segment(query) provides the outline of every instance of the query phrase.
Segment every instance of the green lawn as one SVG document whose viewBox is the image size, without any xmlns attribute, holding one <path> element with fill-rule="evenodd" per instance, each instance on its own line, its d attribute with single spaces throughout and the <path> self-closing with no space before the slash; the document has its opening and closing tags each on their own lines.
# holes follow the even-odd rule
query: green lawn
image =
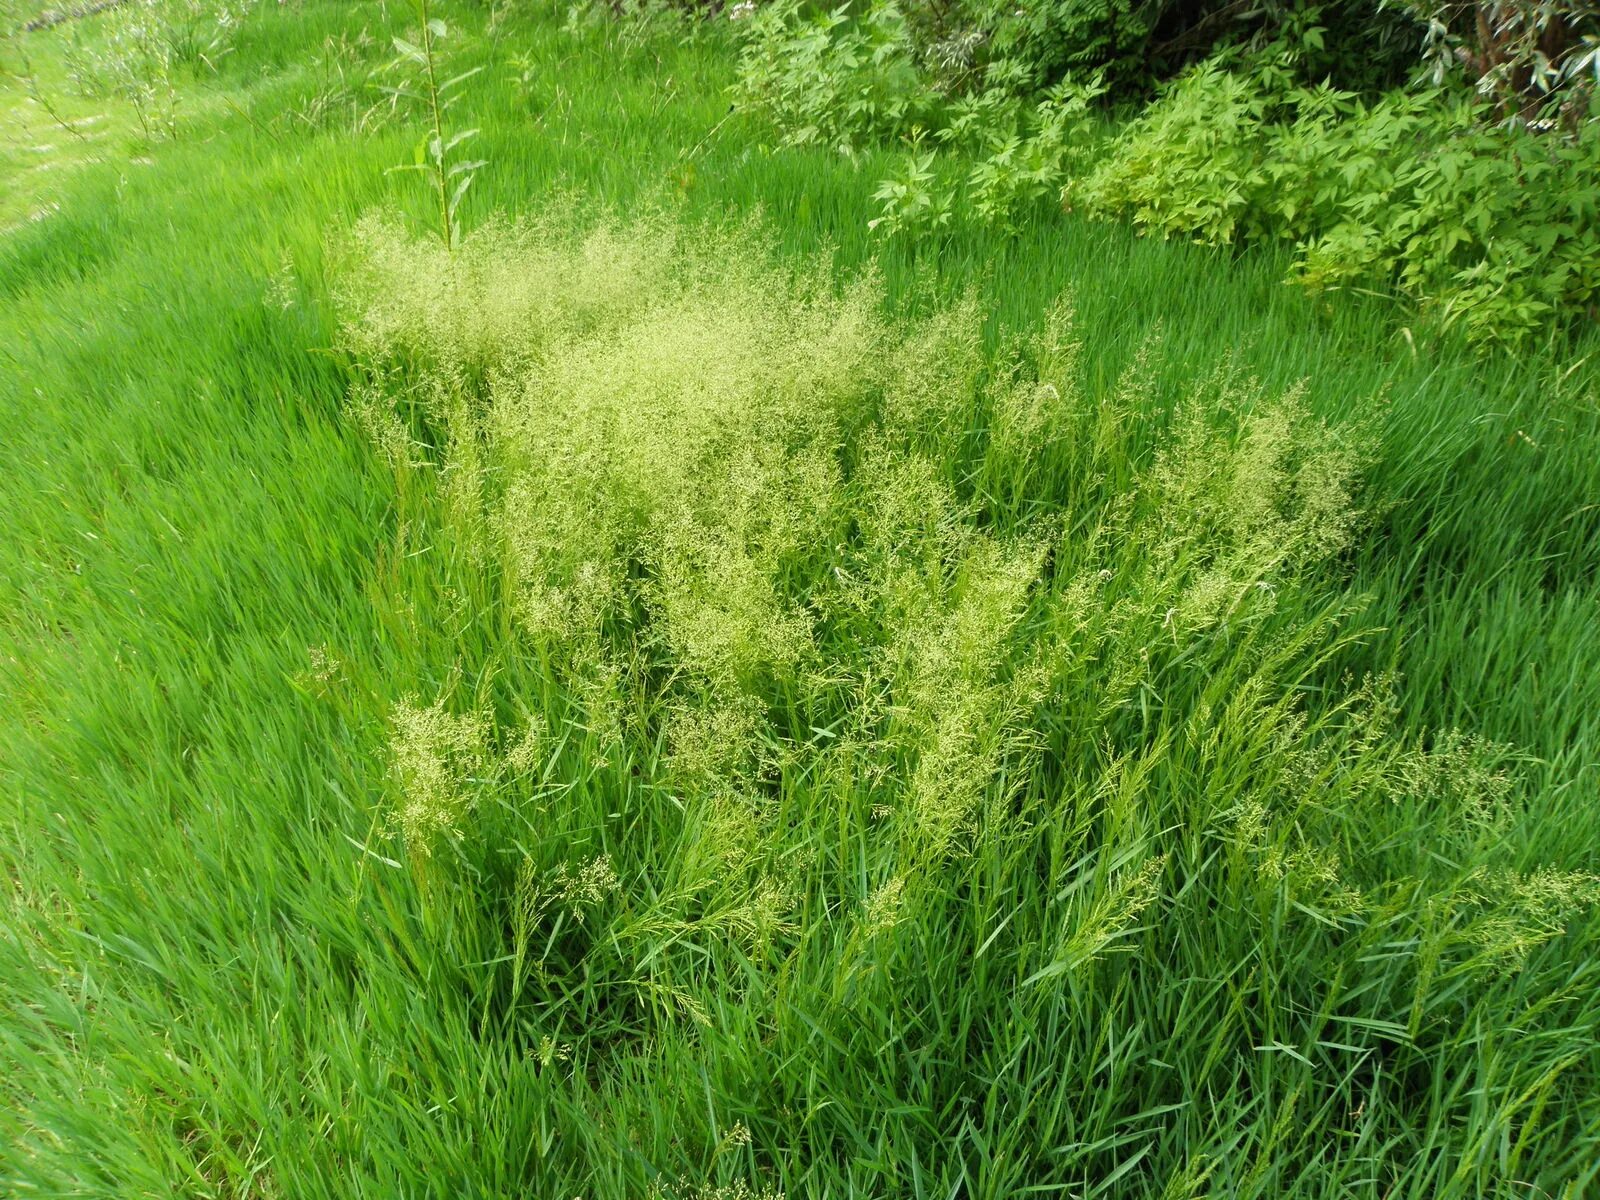
<svg viewBox="0 0 1600 1200">
<path fill-rule="evenodd" d="M 441 4 L 454 70 L 484 64 L 449 119 L 484 163 L 461 209 L 467 244 L 443 252 L 414 159 L 421 114 L 381 102 L 402 4 L 293 0 L 252 11 L 214 62 L 177 72 L 172 134 L 147 134 L 124 101 L 75 94 L 67 66 L 116 27 L 114 14 L 0 42 L 0 863 L 0 1193 L 22 1196 L 933 1196 L 1585 1196 L 1600 1183 L 1600 671 L 1600 421 L 1590 343 L 1545 362 L 1484 357 L 1410 333 L 1392 306 L 1291 291 L 1271 255 L 1229 256 L 1047 212 L 1020 232 L 882 245 L 865 228 L 891 155 L 773 152 L 727 101 L 733 54 L 719 32 L 564 22 L 533 5 Z M 1040 334 L 1070 294 L 1071 334 Z"/>
</svg>

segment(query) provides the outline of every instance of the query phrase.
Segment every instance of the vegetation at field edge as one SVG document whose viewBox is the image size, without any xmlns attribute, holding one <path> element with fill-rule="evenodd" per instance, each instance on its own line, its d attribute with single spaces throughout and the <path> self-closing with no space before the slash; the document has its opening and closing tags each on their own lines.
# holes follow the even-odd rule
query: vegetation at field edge
<svg viewBox="0 0 1600 1200">
<path fill-rule="evenodd" d="M 1399 331 L 1390 305 L 1284 288 L 1287 254 L 1159 243 L 1067 212 L 883 243 L 867 227 L 892 150 L 766 149 L 756 120 L 728 109 L 737 55 L 717 26 L 562 18 L 528 6 L 437 3 L 443 79 L 480 67 L 436 121 L 414 100 L 416 15 L 396 3 L 290 0 L 205 27 L 201 55 L 157 60 L 166 91 L 83 96 L 70 79 L 116 53 L 114 11 L 1 42 L 6 224 L 1 240 L 0 819 L 0 1188 L 19 1195 L 146 1196 L 1163 1196 L 1584 1196 L 1600 1162 L 1600 987 L 1596 986 L 1600 692 L 1600 419 L 1588 341 L 1560 362 L 1472 350 L 1450 332 Z M 48 135 L 31 90 L 47 82 L 68 121 L 102 110 L 111 134 L 87 147 Z M 472 186 L 440 222 L 449 137 L 471 129 Z"/>
</svg>

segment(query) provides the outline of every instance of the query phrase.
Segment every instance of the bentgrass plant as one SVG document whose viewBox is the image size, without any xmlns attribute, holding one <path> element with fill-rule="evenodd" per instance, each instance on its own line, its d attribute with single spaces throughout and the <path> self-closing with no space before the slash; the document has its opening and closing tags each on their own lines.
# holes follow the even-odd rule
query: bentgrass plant
<svg viewBox="0 0 1600 1200">
<path fill-rule="evenodd" d="M 1399 733 L 1393 675 L 1338 681 L 1329 666 L 1377 633 L 1340 560 L 1373 527 L 1366 479 L 1377 450 L 1370 426 L 1316 420 L 1297 391 L 1274 396 L 1223 362 L 1167 402 L 1153 390 L 1159 342 L 1101 387 L 1086 383 L 1072 308 L 1058 305 L 1035 337 L 986 360 L 970 302 L 903 322 L 885 318 L 877 284 L 763 266 L 753 232 L 695 235 L 654 222 L 564 235 L 555 223 L 505 227 L 445 255 L 379 221 L 357 233 L 344 343 L 360 367 L 363 412 L 387 394 L 440 507 L 432 537 L 450 545 L 503 644 L 491 661 L 460 665 L 491 688 L 395 715 L 396 832 L 430 896 L 484 880 L 473 901 L 513 912 L 496 1020 L 532 1045 L 566 1008 L 561 977 L 579 973 L 634 1030 L 624 1060 L 682 1043 L 715 1060 L 758 1035 L 771 1063 L 842 1057 L 841 1091 L 774 1078 L 736 1117 L 774 1148 L 805 1138 L 825 1160 L 859 1157 L 866 1127 L 913 1161 L 923 1135 L 880 1114 L 909 1089 L 928 1113 L 958 1102 L 971 1064 L 873 1056 L 913 1019 L 931 1041 L 984 1047 L 992 1144 L 943 1169 L 989 1196 L 1048 1181 L 1085 1190 L 1138 1170 L 1137 1190 L 1209 1187 L 1224 1194 L 1343 1188 L 1368 1170 L 1425 1190 L 1480 1190 L 1531 1152 L 1504 1141 L 1538 1103 L 1550 1138 L 1578 1136 L 1548 1105 L 1560 1078 L 1588 1053 L 1579 1041 L 1482 1095 L 1410 1096 L 1404 1081 L 1459 1043 L 1461 1008 L 1549 972 L 1545 1003 L 1575 1003 L 1553 948 L 1600 898 L 1600 877 L 1570 863 L 1520 865 L 1505 847 L 1522 803 L 1517 750 L 1450 727 Z M 1094 1085 L 1104 1049 L 1069 1028 L 1140 1029 L 1164 1063 L 1171 1029 L 1206 1033 L 1202 1064 L 1125 1066 L 1109 1096 Z M 1292 1128 L 1279 1115 L 1240 1139 L 1236 1119 L 1262 1095 L 1303 1113 Z M 1466 1132 L 1441 1159 L 1417 1135 L 1442 1124 Z M 554 978 L 526 970 L 539 946 L 562 957 Z M 985 997 L 954 982 L 981 957 Z M 1143 1129 L 1136 1160 L 1117 1131 Z"/>
</svg>

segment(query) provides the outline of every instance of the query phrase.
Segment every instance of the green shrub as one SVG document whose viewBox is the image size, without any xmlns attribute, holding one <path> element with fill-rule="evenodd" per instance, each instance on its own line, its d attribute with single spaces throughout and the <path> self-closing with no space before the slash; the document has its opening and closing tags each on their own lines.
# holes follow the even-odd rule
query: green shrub
<svg viewBox="0 0 1600 1200">
<path fill-rule="evenodd" d="M 1098 75 L 1091 83 L 1081 84 L 1068 80 L 1054 87 L 1010 128 L 998 127 L 988 130 L 985 151 L 968 174 L 966 196 L 974 217 L 987 224 L 1010 227 L 1019 212 L 1057 194 L 1064 179 L 1084 164 L 1099 129 L 1091 114 L 1092 103 L 1106 88 Z"/>
<path fill-rule="evenodd" d="M 947 227 L 952 221 L 954 197 L 953 190 L 940 181 L 934 169 L 936 156 L 917 147 L 907 158 L 900 173 L 883 179 L 872 197 L 882 205 L 880 215 L 867 223 L 870 229 L 881 229 L 885 233 L 925 233 Z"/>
<path fill-rule="evenodd" d="M 874 227 L 886 233 L 926 233 L 965 219 L 1006 228 L 1026 209 L 1056 196 L 1092 214 L 1129 217 L 1144 230 L 1222 245 L 1282 240 L 1297 246 L 1293 276 L 1311 286 L 1391 290 L 1442 324 L 1461 326 L 1475 341 L 1521 341 L 1569 322 L 1589 309 L 1600 286 L 1600 242 L 1595 215 L 1600 183 L 1597 127 L 1574 109 L 1573 50 L 1545 84 L 1563 81 L 1564 123 L 1496 122 L 1505 100 L 1444 90 L 1390 91 L 1374 98 L 1310 79 L 1316 72 L 1357 78 L 1349 11 L 1341 9 L 1332 38 L 1316 4 L 1269 4 L 1233 33 L 1255 47 L 1233 46 L 1177 77 L 1115 138 L 1098 146 L 1092 102 L 1129 76 L 1119 36 L 1149 42 L 1172 16 L 1162 5 L 1073 0 L 1003 9 L 874 2 L 854 16 L 848 4 L 820 15 L 796 0 L 779 0 L 748 22 L 739 87 L 745 102 L 774 121 L 785 144 L 819 142 L 844 148 L 911 133 L 915 146 L 902 171 L 880 182 Z M 1191 10 L 1167 54 L 1225 35 Z M 964 155 L 967 165 L 944 161 L 923 137 L 931 129 L 931 143 Z M 1402 18 L 1392 13 L 1372 33 L 1380 41 Z M 1088 63 L 1107 68 L 1083 84 Z M 1041 93 L 1038 85 L 1065 71 L 1066 77 Z"/>
<path fill-rule="evenodd" d="M 1266 75 L 1224 70 L 1213 62 L 1185 74 L 1124 131 L 1095 169 L 1066 188 L 1067 201 L 1095 214 L 1127 216 L 1144 229 L 1220 245 L 1282 238 L 1298 245 L 1293 275 L 1308 285 L 1390 288 L 1444 324 L 1459 324 L 1475 341 L 1521 341 L 1584 314 L 1600 286 L 1600 126 L 1590 120 L 1569 136 L 1493 124 L 1483 101 L 1393 93 L 1372 104 L 1329 88 L 1279 90 Z"/>
<path fill-rule="evenodd" d="M 1137 224 L 1165 235 L 1180 232 L 1211 243 L 1230 243 L 1258 211 L 1260 196 L 1268 187 L 1263 169 L 1267 97 L 1243 77 L 1209 64 L 1184 76 L 1126 130 L 1112 147 L 1109 155 L 1087 178 L 1069 188 L 1071 200 L 1095 213 L 1129 215 Z"/>
<path fill-rule="evenodd" d="M 1382 144 L 1381 133 L 1421 122 L 1429 132 L 1423 146 L 1399 144 L 1377 170 L 1377 185 L 1349 191 L 1340 206 L 1339 220 L 1302 249 L 1296 276 L 1313 285 L 1333 285 L 1385 281 L 1446 322 L 1462 325 L 1475 340 L 1523 341 L 1569 321 L 1591 317 L 1600 281 L 1600 123 L 1585 122 L 1572 137 L 1541 136 L 1519 126 L 1499 129 L 1484 122 L 1484 113 L 1462 105 L 1421 117 L 1402 100 L 1364 112 L 1343 129 L 1344 143 L 1336 149 L 1338 164 L 1349 165 Z"/>
<path fill-rule="evenodd" d="M 934 140 L 966 152 L 973 162 L 960 182 L 947 178 L 952 172 L 936 168 L 937 156 L 917 145 L 901 174 L 883 180 L 874 198 L 884 205 L 880 216 L 869 224 L 888 233 L 917 232 L 946 227 L 957 216 L 1000 228 L 1011 228 L 1026 210 L 1055 200 L 1065 180 L 1084 165 L 1100 128 L 1090 112 L 1094 101 L 1105 89 L 1099 78 L 1083 85 L 1068 80 L 1050 89 L 1036 104 L 1025 104 L 997 88 L 953 102 Z"/>
<path fill-rule="evenodd" d="M 1223 47 L 1290 50 L 1296 77 L 1307 82 L 1327 79 L 1364 90 L 1399 81 L 1411 56 L 1415 19 L 1371 0 L 1328 8 L 1305 0 L 1277 0 L 1246 6 L 1226 0 L 1186 5 L 1167 0 L 875 0 L 818 14 L 795 0 L 777 0 L 748 24 L 745 92 L 750 99 L 768 102 L 787 127 L 806 128 L 819 109 L 849 105 L 893 82 L 897 92 L 929 91 L 946 97 L 995 90 L 1032 100 L 1066 78 L 1099 75 L 1114 98 L 1142 98 L 1174 71 Z"/>
<path fill-rule="evenodd" d="M 911 30 L 900 8 L 890 0 L 874 3 L 855 19 L 848 2 L 824 14 L 812 12 L 799 0 L 778 0 L 748 18 L 740 61 L 738 94 L 747 106 L 773 120 L 786 144 L 820 143 L 844 148 L 892 135 L 933 111 L 938 98 L 916 63 Z"/>
<path fill-rule="evenodd" d="M 1024 78 L 1037 85 L 1047 85 L 1069 73 L 1102 70 L 1115 82 L 1137 82 L 1146 70 L 1146 53 L 1163 8 L 1171 6 L 1159 0 L 1024 0 L 1021 4 L 992 3 L 984 17 L 991 34 L 994 58 L 1014 63 Z"/>
</svg>

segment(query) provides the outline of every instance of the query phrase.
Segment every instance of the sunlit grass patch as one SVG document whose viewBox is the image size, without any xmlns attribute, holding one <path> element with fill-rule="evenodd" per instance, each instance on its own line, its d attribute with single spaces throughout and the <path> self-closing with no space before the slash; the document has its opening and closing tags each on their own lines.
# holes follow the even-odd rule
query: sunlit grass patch
<svg viewBox="0 0 1600 1200">
<path fill-rule="evenodd" d="M 347 248 L 342 345 L 358 369 L 351 410 L 423 506 L 410 512 L 457 565 L 463 622 L 490 657 L 462 660 L 459 676 L 494 682 L 395 712 L 397 834 L 429 893 L 444 898 L 464 864 L 518 861 L 515 886 L 478 896 L 509 914 L 507 1023 L 536 1022 L 564 985 L 525 966 L 535 946 L 581 928 L 562 969 L 637 1011 L 639 1050 L 758 1027 L 786 1064 L 844 1070 L 812 1037 L 820 1021 L 842 1045 L 889 1034 L 901 1009 L 933 1013 L 982 948 L 989 992 L 958 1004 L 1002 1059 L 1039 1056 L 1053 1064 L 1050 1117 L 1023 1090 L 995 1096 L 1014 1139 L 1007 1180 L 1058 1178 L 1044 1153 L 1095 1076 L 1094 1054 L 1052 1025 L 1054 1012 L 1139 1027 L 1172 1002 L 1209 1047 L 1187 1088 L 1251 1089 L 1262 1042 L 1291 1051 L 1293 1089 L 1327 1138 L 1353 1120 L 1362 1140 L 1410 1140 L 1443 1112 L 1406 1089 L 1372 1097 L 1374 1058 L 1421 1063 L 1452 1039 L 1456 989 L 1525 986 L 1529 957 L 1600 899 L 1598 877 L 1557 863 L 1519 874 L 1501 844 L 1520 802 L 1513 751 L 1446 728 L 1412 739 L 1395 725 L 1393 678 L 1332 680 L 1331 663 L 1377 633 L 1343 557 L 1373 525 L 1365 480 L 1380 451 L 1372 422 L 1315 419 L 1298 388 L 1274 395 L 1225 359 L 1193 369 L 1174 401 L 1155 386 L 1171 370 L 1157 341 L 1106 385 L 1087 379 L 1073 305 L 1059 302 L 1036 334 L 984 355 L 971 300 L 896 316 L 870 271 L 852 280 L 768 258 L 759 226 L 695 232 L 658 217 L 581 226 L 569 216 L 486 227 L 453 252 L 373 217 Z M 1249 1184 L 1224 1127 L 1196 1108 L 1150 1142 L 1155 1183 L 1212 1146 L 1214 1177 Z M 1085 1180 L 1116 1169 L 1112 1127 L 1160 1088 L 1141 1069 L 1073 1160 Z M 418 829 L 417 781 L 448 759 L 417 748 L 421 717 L 470 769 L 421 790 L 454 797 Z M 839 1094 L 808 1131 L 821 1155 L 843 1154 L 865 1112 Z M 1188 991 L 1204 975 L 1263 978 L 1276 981 L 1251 1012 Z M 1283 1185 L 1329 1171 L 1303 1140 L 1271 1150 Z M 1395 1032 L 1325 1040 L 1331 1010 L 1348 1020 Z M 800 1134 L 761 1103 L 772 1154 Z M 964 1069 L 954 1062 L 919 1086 L 956 1087 Z M 530 719 L 541 751 L 522 751 Z"/>
</svg>

